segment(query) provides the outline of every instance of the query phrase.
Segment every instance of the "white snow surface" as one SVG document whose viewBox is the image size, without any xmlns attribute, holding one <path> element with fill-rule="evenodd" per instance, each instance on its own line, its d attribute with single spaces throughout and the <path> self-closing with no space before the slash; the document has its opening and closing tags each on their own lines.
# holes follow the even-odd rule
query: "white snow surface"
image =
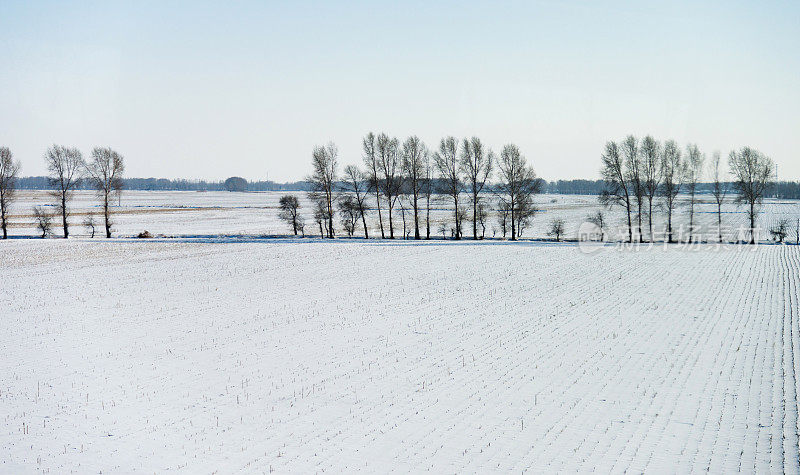
<svg viewBox="0 0 800 475">
<path fill-rule="evenodd" d="M 582 254 L 575 244 L 284 240 L 261 241 L 48 239 L 7 241 L 0 244 L 0 473 L 135 472 L 227 473 L 236 472 L 485 472 L 624 471 L 798 473 L 799 310 L 800 247 L 775 245 L 621 250 L 610 247 L 594 254 Z"/>
</svg>

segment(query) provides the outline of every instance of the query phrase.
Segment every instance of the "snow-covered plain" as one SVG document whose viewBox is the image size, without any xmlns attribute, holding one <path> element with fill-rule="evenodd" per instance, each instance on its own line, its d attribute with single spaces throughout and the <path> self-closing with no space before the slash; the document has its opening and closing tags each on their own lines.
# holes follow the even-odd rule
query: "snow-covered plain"
<svg viewBox="0 0 800 475">
<path fill-rule="evenodd" d="M 319 240 L 53 240 L 16 240 L 0 243 L 0 418 L 0 472 L 287 472 L 407 472 L 588 471 L 747 472 L 798 473 L 798 400 L 800 364 L 800 247 L 772 245 L 726 247 L 606 248 L 587 255 L 573 243 L 323 241 Z"/>
</svg>

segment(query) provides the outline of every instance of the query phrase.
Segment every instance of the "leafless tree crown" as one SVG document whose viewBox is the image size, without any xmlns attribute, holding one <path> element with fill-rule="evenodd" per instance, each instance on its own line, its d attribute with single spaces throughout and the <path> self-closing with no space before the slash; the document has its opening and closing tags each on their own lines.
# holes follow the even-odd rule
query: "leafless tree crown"
<svg viewBox="0 0 800 475">
<path fill-rule="evenodd" d="M 621 147 L 624 157 L 626 180 L 631 189 L 631 196 L 636 206 L 637 225 L 636 230 L 639 242 L 642 242 L 642 214 L 643 202 L 645 194 L 645 178 L 643 161 L 639 151 L 639 143 L 636 137 L 629 135 L 622 143 Z"/>
<path fill-rule="evenodd" d="M 517 146 L 513 144 L 505 145 L 497 161 L 498 175 L 497 193 L 499 198 L 501 214 L 505 212 L 510 218 L 511 239 L 516 240 L 535 213 L 535 209 L 533 205 L 533 196 L 541 191 L 541 181 L 538 180 L 533 168 L 529 165 Z"/>
<path fill-rule="evenodd" d="M 420 239 L 419 220 L 419 206 L 425 182 L 426 164 L 427 158 L 429 153 L 424 143 L 416 136 L 411 136 L 404 141 L 403 146 L 403 173 L 411 191 L 411 200 L 414 224 L 414 239 Z"/>
<path fill-rule="evenodd" d="M 45 152 L 45 158 L 49 174 L 49 181 L 55 188 L 53 195 L 57 200 L 60 213 L 62 217 L 62 225 L 65 239 L 69 236 L 68 220 L 69 212 L 68 207 L 72 192 L 80 184 L 85 165 L 81 152 L 77 149 L 58 145 L 54 145 Z"/>
<path fill-rule="evenodd" d="M 473 227 L 473 239 L 478 239 L 478 216 L 481 198 L 481 194 L 492 172 L 493 164 L 495 157 L 492 151 L 486 149 L 478 137 L 472 137 L 472 139 L 463 139 L 462 152 L 460 166 L 462 172 L 466 178 L 467 186 L 467 191 L 471 194 L 473 213 L 472 221 Z"/>
<path fill-rule="evenodd" d="M 0 147 L 0 226 L 2 227 L 3 239 L 7 239 L 7 232 L 9 208 L 15 197 L 16 183 L 20 166 L 19 161 L 15 161 L 9 148 L 5 147 Z"/>
<path fill-rule="evenodd" d="M 461 235 L 461 227 L 462 213 L 459 207 L 459 198 L 460 194 L 463 190 L 463 185 L 460 176 L 460 170 L 458 158 L 458 143 L 455 137 L 450 136 L 441 139 L 438 152 L 434 153 L 434 161 L 438 170 L 446 194 L 453 200 L 454 208 L 454 218 L 455 226 L 453 238 L 460 239 Z"/>
<path fill-rule="evenodd" d="M 751 243 L 755 243 L 755 232 L 758 209 L 761 204 L 774 172 L 774 165 L 771 159 L 760 152 L 749 147 L 744 147 L 737 151 L 732 151 L 729 156 L 729 165 L 734 178 L 733 188 L 736 193 L 736 202 L 748 204 L 750 225 Z"/>
<path fill-rule="evenodd" d="M 319 146 L 314 148 L 312 155 L 312 162 L 313 172 L 308 180 L 312 186 L 312 191 L 309 197 L 316 202 L 321 203 L 325 210 L 324 214 L 327 221 L 327 234 L 329 238 L 333 238 L 335 233 L 333 223 L 335 195 L 336 191 L 335 186 L 337 178 L 338 158 L 338 149 L 333 142 L 329 142 L 326 146 Z"/>
<path fill-rule="evenodd" d="M 345 191 L 352 193 L 362 222 L 365 239 L 369 239 L 369 234 L 366 219 L 366 215 L 369 210 L 367 202 L 367 198 L 369 187 L 369 175 L 364 173 L 356 165 L 348 165 L 344 170 L 344 187 Z"/>
<path fill-rule="evenodd" d="M 644 188 L 644 193 L 648 201 L 648 223 L 650 242 L 654 242 L 653 219 L 653 203 L 656 198 L 660 188 L 662 180 L 661 155 L 661 146 L 659 142 L 651 136 L 648 135 L 642 140 L 640 148 L 641 160 L 643 170 Z"/>
<path fill-rule="evenodd" d="M 675 208 L 676 199 L 681 190 L 686 173 L 686 166 L 677 143 L 673 140 L 669 140 L 665 142 L 662 154 L 662 171 L 663 181 L 661 192 L 667 213 L 667 233 L 669 242 L 673 242 L 673 236 L 672 215 Z"/>
<path fill-rule="evenodd" d="M 377 136 L 376 143 L 376 147 L 379 167 L 382 174 L 378 185 L 387 202 L 389 227 L 389 238 L 394 239 L 393 213 L 393 209 L 402 190 L 403 183 L 402 160 L 398 138 L 390 138 L 386 133 L 382 133 Z"/>
<path fill-rule="evenodd" d="M 111 237 L 113 223 L 112 216 L 111 200 L 114 194 L 121 194 L 123 186 L 122 176 L 125 169 L 123 157 L 115 151 L 109 148 L 101 147 L 93 148 L 91 162 L 86 165 L 86 174 L 99 196 L 103 210 L 104 224 L 107 239 Z"/>
<path fill-rule="evenodd" d="M 280 206 L 279 218 L 285 221 L 292 228 L 294 235 L 297 235 L 300 230 L 301 232 L 303 218 L 299 214 L 299 209 L 301 206 L 298 197 L 294 195 L 284 195 L 279 200 L 279 208 Z"/>
<path fill-rule="evenodd" d="M 632 202 L 630 194 L 630 186 L 628 180 L 630 174 L 626 172 L 625 164 L 619 147 L 617 143 L 612 140 L 606 143 L 603 155 L 601 156 L 602 164 L 601 172 L 605 185 L 604 189 L 599 198 L 601 203 L 607 206 L 618 205 L 624 207 L 627 213 L 628 235 L 629 242 L 633 241 L 631 212 L 632 210 Z"/>
<path fill-rule="evenodd" d="M 686 155 L 687 159 L 685 168 L 686 172 L 685 181 L 690 200 L 690 209 L 689 213 L 690 217 L 689 228 L 689 242 L 693 241 L 695 219 L 694 219 L 697 190 L 698 185 L 702 178 L 702 173 L 704 166 L 705 157 L 695 143 L 687 145 Z"/>
</svg>

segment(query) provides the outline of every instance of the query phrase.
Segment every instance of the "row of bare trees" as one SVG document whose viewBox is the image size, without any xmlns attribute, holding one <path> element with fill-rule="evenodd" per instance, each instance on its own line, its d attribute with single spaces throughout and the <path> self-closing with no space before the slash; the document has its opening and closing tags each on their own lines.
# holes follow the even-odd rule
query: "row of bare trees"
<svg viewBox="0 0 800 475">
<path fill-rule="evenodd" d="M 422 239 L 421 229 L 424 223 L 424 238 L 429 239 L 431 235 L 431 197 L 435 192 L 446 196 L 453 202 L 452 236 L 455 240 L 463 237 L 463 224 L 471 208 L 472 239 L 481 239 L 485 233 L 489 204 L 483 200 L 487 190 L 497 195 L 498 211 L 504 237 L 508 231 L 514 241 L 534 215 L 533 196 L 541 190 L 541 182 L 516 145 L 506 144 L 498 156 L 476 137 L 460 140 L 450 136 L 441 139 L 437 149 L 431 152 L 423 141 L 416 136 L 410 136 L 403 142 L 384 133 L 376 134 L 370 132 L 362 139 L 363 167 L 347 165 L 342 176 L 338 175 L 338 149 L 333 143 L 314 148 L 312 155 L 312 173 L 308 178 L 313 190 L 308 194 L 314 206 L 314 220 L 322 236 L 335 237 L 334 216 L 338 210 L 342 226 L 351 236 L 359 224 L 363 227 L 364 237 L 370 237 L 365 216 L 373 210 L 372 199 L 377 212 L 381 238 L 391 239 L 395 238 L 395 218 L 398 207 L 402 217 L 404 237 L 412 232 L 406 228 L 406 215 L 413 221 L 414 239 Z M 281 198 L 280 217 L 292 227 L 294 233 L 304 232 L 304 221 L 297 211 L 300 205 L 296 197 L 288 195 Z M 497 168 L 497 184 L 488 183 Z M 464 195 L 469 197 L 469 203 L 462 203 Z"/>
<path fill-rule="evenodd" d="M 601 173 L 606 185 L 599 201 L 607 206 L 618 205 L 626 210 L 628 238 L 629 242 L 643 242 L 643 217 L 647 216 L 650 242 L 654 241 L 653 219 L 655 202 L 657 207 L 659 199 L 667 218 L 666 233 L 668 242 L 674 242 L 673 217 L 679 193 L 683 192 L 688 195 L 689 216 L 688 241 L 693 242 L 695 234 L 695 209 L 698 185 L 704 179 L 705 156 L 695 144 L 686 145 L 684 154 L 674 140 L 667 140 L 663 144 L 651 136 L 647 136 L 640 140 L 630 134 L 620 143 L 609 141 L 603 151 Z M 725 176 L 721 166 L 721 153 L 714 152 L 708 171 L 712 184 L 712 194 L 717 207 L 718 237 L 722 241 L 722 206 L 731 190 L 736 194 L 736 202 L 748 204 L 751 243 L 755 243 L 755 231 L 757 214 L 773 174 L 774 166 L 770 158 L 748 146 L 729 153 L 729 176 Z"/>
<path fill-rule="evenodd" d="M 49 174 L 49 181 L 53 188 L 51 193 L 56 202 L 56 207 L 61 219 L 64 239 L 69 237 L 69 204 L 75 190 L 80 187 L 83 180 L 87 180 L 97 192 L 102 206 L 106 236 L 110 239 L 112 230 L 111 203 L 114 194 L 122 193 L 122 176 L 124 172 L 124 161 L 122 156 L 110 148 L 98 147 L 93 149 L 90 162 L 86 162 L 77 148 L 54 145 L 46 151 L 44 156 Z M 19 162 L 14 160 L 11 151 L 5 147 L 0 147 L 0 224 L 2 224 L 3 238 L 7 238 L 8 215 L 10 206 L 15 196 L 16 184 L 20 168 Z M 42 207 L 36 207 L 33 214 L 44 237 L 48 233 L 51 225 L 52 217 Z M 94 232 L 94 218 L 85 220 L 84 224 Z"/>
</svg>

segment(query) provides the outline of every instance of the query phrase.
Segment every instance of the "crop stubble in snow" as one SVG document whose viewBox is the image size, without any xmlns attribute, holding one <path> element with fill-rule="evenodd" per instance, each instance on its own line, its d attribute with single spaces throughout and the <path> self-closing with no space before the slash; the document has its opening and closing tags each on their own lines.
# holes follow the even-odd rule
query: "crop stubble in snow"
<svg viewBox="0 0 800 475">
<path fill-rule="evenodd" d="M 704 247 L 692 252 L 663 248 L 581 254 L 574 245 L 485 243 L 275 242 L 249 243 L 101 242 L 44 240 L 3 243 L 0 333 L 1 472 L 64 470 L 221 471 L 408 470 L 462 471 L 561 470 L 639 471 L 649 469 L 798 472 L 798 374 L 800 367 L 798 316 L 800 246 L 759 246 L 753 251 Z"/>
</svg>

